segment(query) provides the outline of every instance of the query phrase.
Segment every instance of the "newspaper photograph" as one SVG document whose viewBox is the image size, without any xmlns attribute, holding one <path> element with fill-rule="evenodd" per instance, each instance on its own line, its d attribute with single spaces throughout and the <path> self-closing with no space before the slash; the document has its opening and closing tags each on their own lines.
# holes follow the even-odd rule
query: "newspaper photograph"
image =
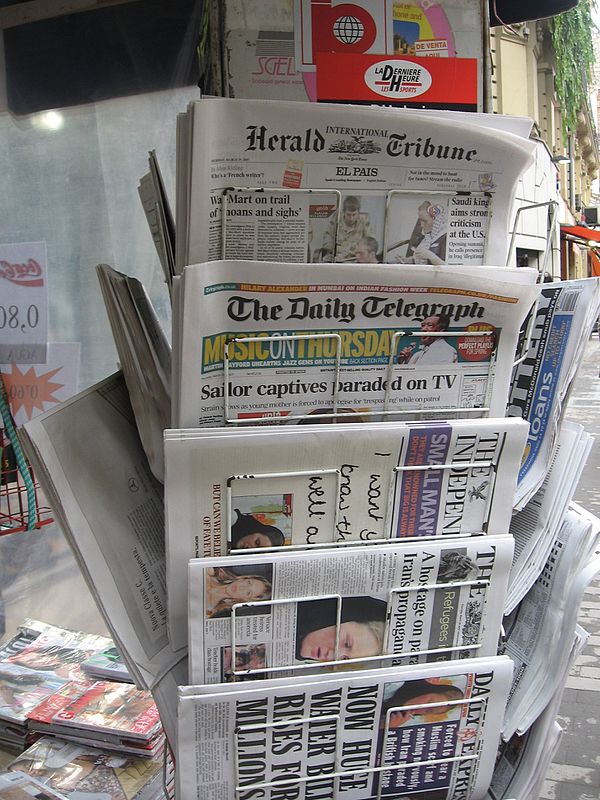
<svg viewBox="0 0 600 800">
<path fill-rule="evenodd" d="M 496 755 L 501 719 L 513 665 L 505 656 L 415 667 L 401 667 L 295 678 L 275 679 L 254 689 L 252 683 L 233 683 L 223 687 L 197 686 L 179 688 L 178 797 L 208 800 L 247 800 L 259 796 L 267 800 L 290 796 L 303 800 L 337 796 L 355 800 L 374 800 L 379 797 L 443 798 L 482 800 L 488 787 Z"/>
<path fill-rule="evenodd" d="M 298 189 L 247 189 L 231 188 L 223 192 L 223 258 L 304 263 L 378 263 L 476 265 L 487 263 L 485 249 L 491 206 L 490 194 L 482 192 L 453 193 L 434 191 L 427 193 L 397 190 L 387 193 L 357 194 Z"/>
<path fill-rule="evenodd" d="M 490 194 L 484 192 L 458 193 L 431 192 L 427 193 L 412 193 L 395 191 L 388 194 L 386 243 L 382 261 L 387 263 L 420 264 L 480 265 L 489 263 L 486 252 L 486 243 L 492 208 Z M 392 232 L 395 240 L 389 239 Z"/>
<path fill-rule="evenodd" d="M 534 270 L 503 268 L 436 267 L 432 266 L 331 264 L 325 275 L 319 265 L 304 265 L 300 284 L 297 264 L 225 261 L 187 267 L 176 287 L 179 329 L 174 336 L 174 428 L 252 424 L 258 420 L 295 424 L 349 416 L 356 421 L 411 416 L 422 412 L 431 415 L 504 416 L 519 328 L 539 292 Z"/>
<path fill-rule="evenodd" d="M 387 539 L 466 536 L 479 533 L 498 534 L 507 532 L 513 510 L 505 498 L 512 497 L 528 428 L 522 420 L 494 419 L 432 423 L 374 423 L 257 429 L 213 429 L 165 432 L 168 615 L 171 644 L 177 649 L 187 644 L 187 562 L 192 558 L 263 552 L 268 548 L 303 549 L 358 544 Z"/>
<path fill-rule="evenodd" d="M 600 309 L 600 282 L 597 277 L 542 285 L 531 328 L 531 337 L 525 359 L 518 366 L 513 375 L 508 404 L 507 415 L 522 417 L 530 423 L 530 432 L 515 498 L 515 509 L 520 510 L 537 490 L 543 481 L 550 464 L 566 395 L 581 359 L 581 352 L 588 340 Z"/>
<path fill-rule="evenodd" d="M 506 263 L 511 201 L 519 177 L 531 163 L 535 144 L 513 133 L 466 123 L 449 115 L 434 115 L 415 110 L 393 110 L 319 103 L 207 98 L 194 102 L 178 117 L 177 178 L 178 274 L 186 265 L 224 258 L 222 223 L 241 227 L 246 235 L 278 236 L 280 241 L 301 240 L 303 245 L 309 241 L 310 215 L 306 213 L 307 195 L 300 214 L 292 190 L 338 191 L 343 197 L 338 222 L 326 238 L 335 244 L 330 260 L 357 261 L 358 244 L 371 237 L 377 240 L 376 253 L 383 252 L 383 238 L 395 246 L 388 260 L 410 257 L 398 244 L 406 238 L 405 214 L 415 228 L 420 204 L 426 201 L 447 211 L 437 216 L 436 234 L 445 215 L 448 263 L 464 263 L 500 265 Z M 441 242 L 434 244 L 431 214 L 418 224 L 424 237 L 417 263 L 439 263 Z M 291 190 L 256 195 L 251 204 L 249 194 L 233 196 L 241 203 L 227 203 L 227 214 L 223 210 L 228 189 Z M 327 249 L 325 238 L 309 242 L 312 253 Z M 446 193 L 446 197 L 436 202 L 436 192 Z"/>
<path fill-rule="evenodd" d="M 334 668 L 370 668 L 496 655 L 513 542 L 508 535 L 418 543 L 410 543 L 316 551 L 229 556 L 225 559 L 194 559 L 189 562 L 189 635 L 190 681 L 195 684 L 312 674 Z"/>
</svg>

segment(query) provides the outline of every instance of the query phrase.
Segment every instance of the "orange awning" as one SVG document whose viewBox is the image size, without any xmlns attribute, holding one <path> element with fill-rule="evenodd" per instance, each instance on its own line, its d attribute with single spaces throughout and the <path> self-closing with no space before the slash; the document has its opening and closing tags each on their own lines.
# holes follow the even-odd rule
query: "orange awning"
<svg viewBox="0 0 600 800">
<path fill-rule="evenodd" d="M 600 231 L 596 229 L 578 225 L 574 226 L 561 225 L 561 232 L 581 239 L 586 241 L 592 241 L 600 243 Z"/>
<path fill-rule="evenodd" d="M 591 250 L 589 251 L 592 269 L 592 277 L 600 277 L 600 258 L 595 250 Z"/>
</svg>

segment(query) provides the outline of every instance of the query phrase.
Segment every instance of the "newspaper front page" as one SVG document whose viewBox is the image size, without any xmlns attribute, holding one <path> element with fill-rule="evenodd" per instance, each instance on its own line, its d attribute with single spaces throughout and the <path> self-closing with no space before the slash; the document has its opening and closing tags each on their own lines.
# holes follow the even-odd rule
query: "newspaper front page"
<svg viewBox="0 0 600 800">
<path fill-rule="evenodd" d="M 96 602 L 138 685 L 148 689 L 177 659 L 169 645 L 167 629 L 163 490 L 151 472 L 139 437 L 122 374 L 117 373 L 27 423 L 22 430 L 23 444 L 56 517 L 68 539 Z"/>
<path fill-rule="evenodd" d="M 506 535 L 418 543 L 401 543 L 375 547 L 341 548 L 310 553 L 279 553 L 230 556 L 225 559 L 194 559 L 189 562 L 189 601 L 190 681 L 195 684 L 302 675 L 349 667 L 370 668 L 496 655 L 504 597 L 513 548 L 512 538 Z M 399 654 L 394 658 L 376 658 L 382 654 Z"/>
<path fill-rule="evenodd" d="M 177 288 L 180 320 L 174 340 L 175 374 L 173 427 L 221 426 L 227 421 L 241 425 L 259 421 L 295 423 L 352 414 L 355 421 L 372 418 L 414 418 L 419 412 L 447 417 L 457 408 L 462 416 L 504 416 L 519 328 L 538 293 L 534 270 L 398 266 L 330 265 L 325 273 L 317 264 L 299 268 L 293 264 L 230 261 L 188 266 Z"/>
<path fill-rule="evenodd" d="M 540 486 L 549 467 L 562 414 L 565 397 L 580 362 L 581 352 L 587 341 L 600 309 L 600 282 L 598 278 L 543 284 L 532 324 L 530 344 L 525 359 L 516 369 L 512 380 L 507 415 L 520 417 L 530 422 L 530 432 L 524 460 L 519 473 L 519 482 L 514 505 L 519 511 Z"/>
<path fill-rule="evenodd" d="M 358 261 L 365 258 L 365 240 L 370 239 L 376 261 L 409 263 L 506 264 L 511 199 L 519 177 L 531 162 L 535 144 L 509 132 L 501 132 L 449 117 L 418 112 L 323 104 L 209 98 L 194 102 L 178 119 L 177 180 L 178 273 L 185 265 L 228 257 L 239 258 L 253 248 L 253 259 L 273 260 L 274 248 L 291 241 L 277 259 L 305 262 Z M 230 191 L 253 189 L 263 192 Z"/>
<path fill-rule="evenodd" d="M 187 565 L 190 558 L 257 552 L 269 547 L 318 548 L 328 544 L 349 545 L 389 539 L 439 536 L 448 538 L 486 532 L 493 534 L 506 532 L 511 518 L 511 505 L 505 499 L 512 496 L 528 427 L 520 420 L 488 419 L 437 423 L 374 423 L 243 429 L 172 430 L 165 433 L 168 603 L 170 641 L 175 648 L 185 646 L 187 639 Z"/>
<path fill-rule="evenodd" d="M 496 657 L 430 665 L 322 675 L 304 678 L 276 679 L 256 688 L 247 683 L 232 683 L 226 687 L 197 686 L 181 687 L 179 701 L 178 796 L 187 800 L 247 800 L 258 797 L 271 800 L 290 796 L 299 800 L 331 800 L 332 796 L 358 800 L 374 800 L 379 797 L 451 798 L 455 800 L 481 800 L 488 788 L 497 751 L 499 730 L 512 670 L 510 659 Z"/>
</svg>

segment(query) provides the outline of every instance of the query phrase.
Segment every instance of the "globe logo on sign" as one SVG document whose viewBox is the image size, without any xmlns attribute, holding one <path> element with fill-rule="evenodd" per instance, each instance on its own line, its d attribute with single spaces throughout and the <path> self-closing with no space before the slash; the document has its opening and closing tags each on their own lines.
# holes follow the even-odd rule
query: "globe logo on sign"
<svg viewBox="0 0 600 800">
<path fill-rule="evenodd" d="M 345 15 L 338 18 L 333 25 L 333 32 L 336 38 L 342 43 L 346 45 L 351 45 L 360 41 L 364 35 L 364 27 L 362 22 L 354 16 L 349 15 Z"/>
</svg>

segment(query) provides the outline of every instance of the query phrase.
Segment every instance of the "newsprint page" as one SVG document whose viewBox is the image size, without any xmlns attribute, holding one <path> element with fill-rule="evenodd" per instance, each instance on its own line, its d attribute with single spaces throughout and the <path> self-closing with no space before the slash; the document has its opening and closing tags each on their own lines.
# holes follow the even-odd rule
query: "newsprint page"
<svg viewBox="0 0 600 800">
<path fill-rule="evenodd" d="M 179 688 L 179 725 L 178 796 L 190 800 L 279 800 L 290 797 L 300 800 L 375 800 L 380 797 L 397 798 L 408 794 L 416 800 L 442 800 L 450 795 L 456 800 L 481 800 L 487 791 L 497 752 L 501 721 L 512 674 L 512 663 L 504 655 L 443 664 L 326 674 L 312 677 L 275 679 L 255 690 L 246 682 L 217 686 L 191 686 Z"/>
<path fill-rule="evenodd" d="M 347 262 L 367 259 L 357 252 L 367 238 L 374 262 L 495 265 L 506 264 L 510 208 L 517 180 L 532 161 L 535 143 L 513 133 L 465 123 L 463 119 L 412 110 L 394 110 L 311 103 L 206 98 L 193 103 L 178 119 L 177 172 L 178 273 L 189 264 L 224 258 L 305 262 Z"/>
<path fill-rule="evenodd" d="M 513 495 L 528 428 L 521 419 L 494 418 L 430 423 L 376 423 L 236 429 L 174 430 L 165 433 L 166 474 L 169 491 L 166 499 L 168 611 L 171 642 L 176 649 L 187 643 L 187 569 L 190 558 L 247 554 L 284 546 L 289 551 L 333 545 L 357 545 L 389 539 L 467 536 L 480 533 L 497 534 L 507 532 L 512 510 L 506 498 Z"/>
<path fill-rule="evenodd" d="M 357 419 L 404 417 L 423 411 L 447 417 L 455 408 L 474 416 L 504 416 L 519 329 L 537 295 L 536 272 L 528 269 L 344 264 L 330 264 L 325 272 L 320 265 L 227 261 L 188 266 L 176 284 L 176 307 L 179 313 L 179 327 L 174 333 L 174 428 L 220 426 L 229 421 L 241 425 L 263 420 L 295 423 L 314 415 L 329 417 L 340 411 L 359 414 Z"/>
<path fill-rule="evenodd" d="M 224 559 L 194 559 L 189 564 L 190 679 L 194 684 L 311 674 L 334 668 L 391 666 L 496 654 L 505 593 L 513 550 L 512 536 L 505 535 L 443 541 L 411 542 L 305 552 L 229 556 Z"/>
</svg>

